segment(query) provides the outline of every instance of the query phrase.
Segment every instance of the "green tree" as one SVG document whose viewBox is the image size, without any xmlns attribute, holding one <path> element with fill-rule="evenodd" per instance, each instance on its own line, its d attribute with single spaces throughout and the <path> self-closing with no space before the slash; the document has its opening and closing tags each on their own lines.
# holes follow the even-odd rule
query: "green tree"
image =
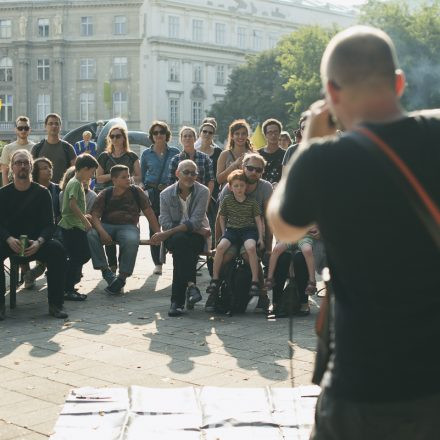
<svg viewBox="0 0 440 440">
<path fill-rule="evenodd" d="M 436 108 L 440 106 L 440 91 L 438 87 L 440 79 L 440 0 L 435 0 L 415 8 L 410 8 L 407 3 L 395 1 L 383 3 L 377 0 L 370 0 L 361 10 L 360 22 L 380 28 L 389 34 L 395 44 L 400 64 L 406 75 L 407 81 L 407 88 L 402 101 L 405 107 L 410 110 L 421 108 Z"/>
<path fill-rule="evenodd" d="M 301 114 L 315 101 L 320 97 L 322 88 L 320 76 L 320 61 L 325 48 L 332 37 L 336 32 L 336 28 L 330 29 L 326 29 L 316 26 L 307 26 L 301 28 L 289 35 L 283 38 L 278 47 L 279 51 L 278 61 L 280 62 L 282 76 L 285 82 L 284 87 L 288 93 L 289 99 L 288 105 L 289 109 L 289 128 L 296 128 Z"/>
<path fill-rule="evenodd" d="M 286 104 L 288 100 L 288 93 L 283 86 L 284 81 L 280 74 L 281 68 L 278 59 L 278 50 L 272 49 L 256 55 L 247 57 L 246 63 L 235 68 L 230 75 L 224 99 L 214 104 L 209 112 L 209 116 L 214 116 L 217 120 L 219 128 L 218 134 L 220 139 L 226 139 L 228 127 L 233 120 L 240 118 L 244 118 L 254 127 L 268 118 L 274 117 L 285 123 L 288 118 L 288 108 Z"/>
</svg>

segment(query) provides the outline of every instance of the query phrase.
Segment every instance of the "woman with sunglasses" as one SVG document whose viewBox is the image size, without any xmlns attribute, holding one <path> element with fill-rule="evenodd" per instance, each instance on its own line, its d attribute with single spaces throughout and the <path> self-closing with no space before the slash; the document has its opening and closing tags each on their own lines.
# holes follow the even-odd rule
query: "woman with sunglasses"
<svg viewBox="0 0 440 440">
<path fill-rule="evenodd" d="M 245 154 L 253 151 L 252 145 L 249 137 L 251 132 L 249 124 L 242 118 L 231 123 L 228 130 L 228 137 L 225 150 L 220 154 L 217 165 L 217 173 L 216 175 L 218 184 L 223 185 L 227 182 L 227 178 L 231 172 L 242 167 L 242 161 Z"/>
<path fill-rule="evenodd" d="M 171 160 L 174 156 L 180 153 L 179 148 L 168 146 L 171 136 L 171 132 L 168 125 L 162 121 L 153 121 L 149 129 L 149 139 L 153 144 L 143 152 L 141 156 L 141 173 L 143 186 L 147 192 L 154 212 L 157 218 L 159 218 L 160 212 L 160 193 L 167 185 L 169 175 L 168 173 Z M 155 267 L 153 274 L 162 275 L 162 264 L 160 258 L 160 246 L 156 246 L 150 245 L 150 251 Z M 150 238 L 154 233 L 150 226 Z"/>
<path fill-rule="evenodd" d="M 119 164 L 127 166 L 134 181 L 133 183 L 139 183 L 141 180 L 141 174 L 139 158 L 135 153 L 130 150 L 127 131 L 123 126 L 115 125 L 109 131 L 107 137 L 107 143 L 106 150 L 100 154 L 97 160 L 99 165 L 96 174 L 96 182 L 95 191 L 98 192 L 107 187 L 112 186 L 112 181 L 110 171 L 113 166 Z M 106 252 L 109 266 L 115 273 L 117 269 L 116 245 L 106 246 Z"/>
</svg>

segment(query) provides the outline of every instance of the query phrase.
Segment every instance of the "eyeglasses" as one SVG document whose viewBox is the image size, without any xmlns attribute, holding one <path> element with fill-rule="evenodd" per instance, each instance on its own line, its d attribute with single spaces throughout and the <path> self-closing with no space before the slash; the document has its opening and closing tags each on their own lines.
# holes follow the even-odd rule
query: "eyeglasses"
<svg viewBox="0 0 440 440">
<path fill-rule="evenodd" d="M 165 135 L 166 133 L 166 131 L 164 130 L 156 130 L 158 131 L 154 131 L 151 133 L 155 136 L 161 135 Z"/>
<path fill-rule="evenodd" d="M 186 170 L 182 170 L 181 173 L 186 176 L 189 176 L 194 177 L 198 175 L 198 172 L 194 171 Z"/>
<path fill-rule="evenodd" d="M 61 125 L 60 122 L 56 121 L 58 122 L 49 122 L 45 125 L 50 126 L 59 126 Z"/>
<path fill-rule="evenodd" d="M 30 127 L 28 126 L 18 126 L 15 128 L 19 131 L 29 131 L 30 129 Z"/>
<path fill-rule="evenodd" d="M 213 135 L 214 133 L 215 132 L 203 129 L 202 132 L 204 134 L 209 135 Z"/>
<path fill-rule="evenodd" d="M 108 136 L 110 137 L 109 138 L 113 140 L 114 139 L 119 139 L 123 137 L 123 135 L 121 134 L 112 134 Z"/>
<path fill-rule="evenodd" d="M 263 168 L 261 167 L 256 167 L 248 165 L 245 166 L 245 167 L 248 171 L 252 172 L 256 171 L 254 172 L 261 174 L 263 172 Z"/>
<path fill-rule="evenodd" d="M 23 166 L 27 167 L 30 166 L 30 162 L 26 160 L 17 160 L 16 162 L 15 160 L 13 164 L 16 166 Z"/>
</svg>

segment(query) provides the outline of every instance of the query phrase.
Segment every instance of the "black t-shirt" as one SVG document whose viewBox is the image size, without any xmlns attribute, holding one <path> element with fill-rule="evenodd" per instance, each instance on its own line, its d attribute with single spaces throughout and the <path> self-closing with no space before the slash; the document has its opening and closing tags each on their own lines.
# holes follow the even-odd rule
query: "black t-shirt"
<svg viewBox="0 0 440 440">
<path fill-rule="evenodd" d="M 440 339 L 440 254 L 429 235 L 404 196 L 374 157 L 347 134 L 341 137 L 317 143 L 299 152 L 289 170 L 281 202 L 281 216 L 289 224 L 302 227 L 317 221 L 325 243 L 335 294 L 335 348 L 329 372 L 323 383 L 333 395 L 352 400 L 373 402 L 412 399 L 421 396 L 440 392 L 440 351 L 438 347 Z M 437 117 L 426 118 L 428 130 L 412 116 L 389 124 L 368 126 L 391 146 L 410 167 L 434 200 L 440 205 L 440 112 Z"/>
<path fill-rule="evenodd" d="M 2 211 L 0 217 L 0 239 L 5 240 L 10 236 L 18 238 L 22 235 L 27 235 L 29 239 L 35 240 L 41 236 L 46 240 L 51 239 L 55 228 L 51 196 L 48 190 L 39 184 L 32 182 L 30 187 L 25 191 L 18 191 L 12 183 L 0 189 L 0 205 Z"/>
<path fill-rule="evenodd" d="M 264 158 L 267 162 L 262 178 L 268 181 L 273 184 L 278 183 L 281 179 L 283 160 L 286 150 L 280 148 L 273 153 L 267 153 L 264 149 L 260 149 L 259 152 Z"/>
</svg>

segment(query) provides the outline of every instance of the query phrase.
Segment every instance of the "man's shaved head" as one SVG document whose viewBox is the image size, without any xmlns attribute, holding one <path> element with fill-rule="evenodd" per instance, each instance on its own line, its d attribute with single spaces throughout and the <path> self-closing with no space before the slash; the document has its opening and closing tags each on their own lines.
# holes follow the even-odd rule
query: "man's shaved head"
<svg viewBox="0 0 440 440">
<path fill-rule="evenodd" d="M 331 40 L 324 53 L 321 63 L 321 78 L 324 85 L 331 81 L 337 87 L 348 87 L 355 86 L 361 88 L 368 88 L 386 85 L 394 89 L 395 75 L 398 64 L 395 48 L 390 38 L 381 30 L 365 26 L 354 26 L 339 33 Z"/>
</svg>

